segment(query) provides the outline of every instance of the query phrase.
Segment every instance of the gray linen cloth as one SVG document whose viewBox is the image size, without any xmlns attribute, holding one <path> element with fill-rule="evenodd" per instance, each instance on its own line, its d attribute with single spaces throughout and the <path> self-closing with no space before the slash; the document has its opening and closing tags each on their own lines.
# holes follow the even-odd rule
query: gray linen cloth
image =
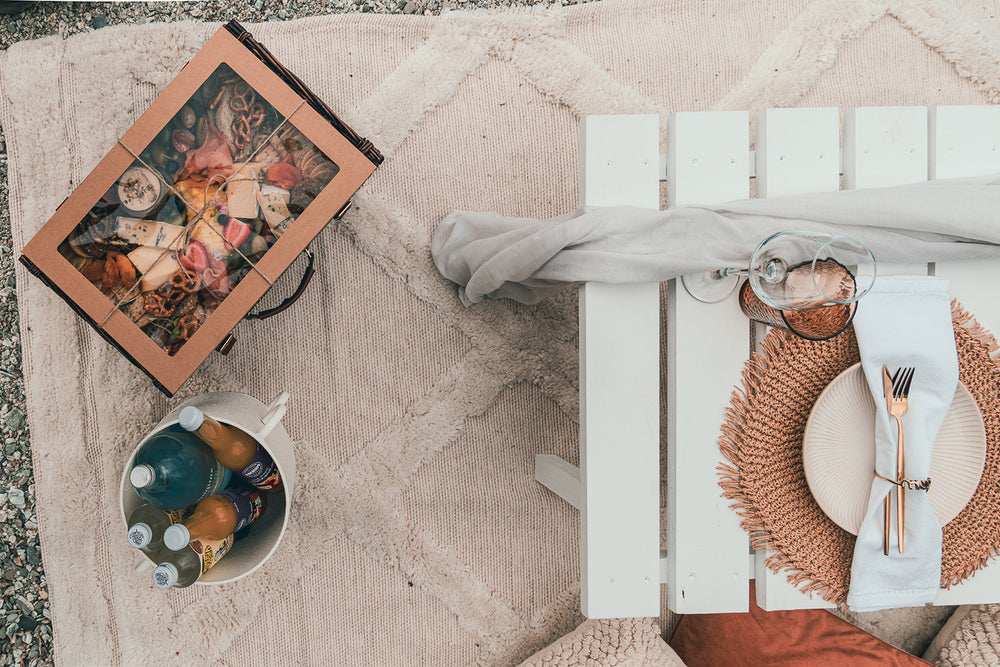
<svg viewBox="0 0 1000 667">
<path fill-rule="evenodd" d="M 662 211 L 626 207 L 584 208 L 573 213 L 546 220 L 504 217 L 498 214 L 454 211 L 443 219 L 432 237 L 431 250 L 436 266 L 444 276 L 459 285 L 459 296 L 466 306 L 488 298 L 509 298 L 525 303 L 535 303 L 570 284 L 591 281 L 619 283 L 659 282 L 689 273 L 725 267 L 747 267 L 752 251 L 763 238 L 782 230 L 808 230 L 858 238 L 869 245 L 879 262 L 946 261 L 1000 256 L 1000 174 L 980 178 L 931 181 L 911 185 L 736 201 L 721 205 L 675 207 Z"/>
</svg>

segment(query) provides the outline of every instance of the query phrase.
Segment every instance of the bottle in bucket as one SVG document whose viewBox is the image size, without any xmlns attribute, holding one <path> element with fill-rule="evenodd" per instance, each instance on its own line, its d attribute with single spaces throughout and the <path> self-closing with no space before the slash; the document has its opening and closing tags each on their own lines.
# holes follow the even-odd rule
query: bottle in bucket
<svg viewBox="0 0 1000 667">
<path fill-rule="evenodd" d="M 127 539 L 130 546 L 139 549 L 152 556 L 156 556 L 164 547 L 163 537 L 166 529 L 172 525 L 180 523 L 183 517 L 183 510 L 176 510 L 166 511 L 157 509 L 147 504 L 144 504 L 131 513 L 128 520 Z"/>
<path fill-rule="evenodd" d="M 266 497 L 261 491 L 252 487 L 243 486 L 228 489 L 219 494 L 207 497 L 200 502 L 189 517 L 182 523 L 176 523 L 166 528 L 163 537 L 163 542 L 169 550 L 178 551 L 184 549 L 192 541 L 208 541 L 222 539 L 248 526 L 262 514 L 266 507 Z"/>
<path fill-rule="evenodd" d="M 182 428 L 193 433 L 210 447 L 221 464 L 230 470 L 237 473 L 260 490 L 277 493 L 283 489 L 280 474 L 274 461 L 268 453 L 255 439 L 240 429 L 222 424 L 206 415 L 198 407 L 188 406 L 180 412 L 179 423 Z"/>
<path fill-rule="evenodd" d="M 228 553 L 233 543 L 233 536 L 229 535 L 222 540 L 205 542 L 195 541 L 179 551 L 166 550 L 161 553 L 159 565 L 153 570 L 153 579 L 156 586 L 161 589 L 168 589 L 174 587 L 181 588 L 189 586 L 194 583 L 223 557 Z"/>
<path fill-rule="evenodd" d="M 162 432 L 147 440 L 136 454 L 129 478 L 138 495 L 147 503 L 156 508 L 169 511 L 184 508 L 197 503 L 205 497 L 217 493 L 227 486 L 231 478 L 231 472 L 218 462 L 210 449 L 198 439 L 185 432 Z"/>
</svg>

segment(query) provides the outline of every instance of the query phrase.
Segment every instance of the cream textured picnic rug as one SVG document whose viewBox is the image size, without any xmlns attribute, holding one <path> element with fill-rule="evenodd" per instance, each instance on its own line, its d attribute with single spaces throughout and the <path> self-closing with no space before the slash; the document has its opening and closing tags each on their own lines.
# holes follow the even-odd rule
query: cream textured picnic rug
<svg viewBox="0 0 1000 667">
<path fill-rule="evenodd" d="M 563 9 L 447 14 L 441 17 L 346 15 L 249 26 L 256 37 L 388 158 L 356 197 L 356 208 L 316 238 L 318 275 L 303 299 L 282 317 L 237 327 L 238 345 L 227 358 L 216 356 L 170 401 L 39 282 L 18 269 L 18 295 L 43 557 L 51 595 L 57 659 L 61 664 L 180 664 L 507 665 L 527 657 L 579 625 L 578 513 L 532 480 L 533 458 L 543 452 L 577 461 L 577 323 L 573 289 L 534 308 L 496 302 L 465 309 L 431 263 L 427 242 L 437 221 L 453 208 L 495 210 L 507 215 L 546 217 L 573 210 L 577 201 L 577 123 L 582 114 L 807 106 L 979 104 L 1000 99 L 1000 49 L 992 3 L 925 1 L 747 2 L 741 0 L 609 1 Z M 283 389 L 293 394 L 286 423 L 295 442 L 300 480 L 290 529 L 280 551 L 255 575 L 234 585 L 159 592 L 133 570 L 137 558 L 124 543 L 117 507 L 119 468 L 132 447 L 177 400 L 207 390 L 238 390 L 267 401 Z M 218 26 L 183 23 L 110 28 L 65 40 L 54 38 L 16 45 L 0 58 L 0 113 L 10 158 L 10 199 L 15 251 L 25 243 Z M 289 272 L 278 289 L 286 292 L 296 277 Z"/>
</svg>

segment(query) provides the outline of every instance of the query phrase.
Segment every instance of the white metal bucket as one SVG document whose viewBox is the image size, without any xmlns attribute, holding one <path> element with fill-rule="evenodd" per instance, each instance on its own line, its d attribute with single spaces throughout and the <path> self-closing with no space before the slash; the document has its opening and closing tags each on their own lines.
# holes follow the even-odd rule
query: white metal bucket
<svg viewBox="0 0 1000 667">
<path fill-rule="evenodd" d="M 160 431 L 178 423 L 180 410 L 189 405 L 196 406 L 209 416 L 222 423 L 237 427 L 255 438 L 274 459 L 283 481 L 284 493 L 268 495 L 268 508 L 254 524 L 250 534 L 236 543 L 231 551 L 199 579 L 198 584 L 222 584 L 232 582 L 251 574 L 267 560 L 278 546 L 287 526 L 296 478 L 293 444 L 281 421 L 286 410 L 289 393 L 283 392 L 268 405 L 248 395 L 229 392 L 213 392 L 199 395 L 177 406 L 167 414 L 133 451 L 125 465 L 121 480 L 121 514 L 126 527 L 128 516 L 144 502 L 133 488 L 128 477 L 138 450 L 147 440 Z"/>
</svg>

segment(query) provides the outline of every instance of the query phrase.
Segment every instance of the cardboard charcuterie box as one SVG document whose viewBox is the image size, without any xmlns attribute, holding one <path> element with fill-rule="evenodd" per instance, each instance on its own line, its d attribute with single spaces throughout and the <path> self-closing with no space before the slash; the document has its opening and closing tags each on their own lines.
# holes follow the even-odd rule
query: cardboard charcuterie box
<svg viewBox="0 0 1000 667">
<path fill-rule="evenodd" d="M 383 159 L 369 141 L 358 136 L 236 22 L 221 27 L 26 245 L 19 259 L 168 394 L 172 395 L 210 354 L 231 340 L 230 332 L 329 221 L 345 209 L 353 195 Z"/>
</svg>

